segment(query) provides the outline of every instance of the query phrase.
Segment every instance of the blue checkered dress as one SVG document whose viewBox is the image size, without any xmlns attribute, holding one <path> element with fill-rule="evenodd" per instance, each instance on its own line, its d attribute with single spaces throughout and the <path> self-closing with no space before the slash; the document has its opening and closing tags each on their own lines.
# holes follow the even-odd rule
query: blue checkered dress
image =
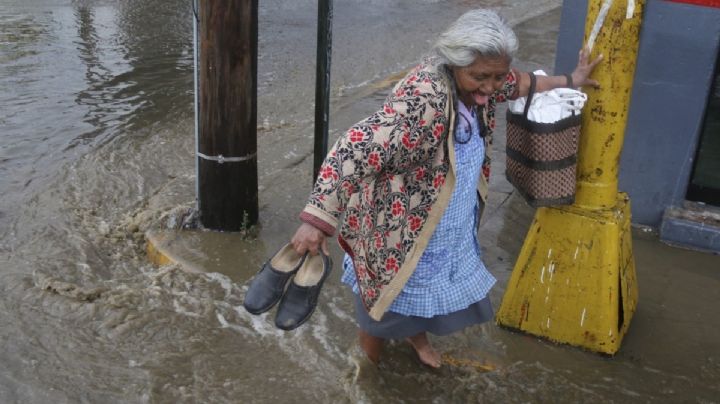
<svg viewBox="0 0 720 404">
<path fill-rule="evenodd" d="M 476 189 L 484 156 L 484 142 L 480 136 L 480 129 L 474 111 L 469 111 L 459 102 L 459 119 L 456 139 L 464 140 L 469 139 L 466 144 L 456 141 L 454 146 L 457 164 L 456 177 L 456 186 L 448 206 L 414 272 L 399 295 L 391 305 L 389 311 L 403 315 L 429 318 L 462 310 L 486 297 L 496 280 L 488 271 L 481 260 L 481 253 L 477 239 L 476 228 L 479 207 Z M 344 271 L 341 279 L 343 283 L 350 285 L 356 294 L 358 290 L 353 265 L 349 256 L 345 255 L 343 262 Z"/>
</svg>

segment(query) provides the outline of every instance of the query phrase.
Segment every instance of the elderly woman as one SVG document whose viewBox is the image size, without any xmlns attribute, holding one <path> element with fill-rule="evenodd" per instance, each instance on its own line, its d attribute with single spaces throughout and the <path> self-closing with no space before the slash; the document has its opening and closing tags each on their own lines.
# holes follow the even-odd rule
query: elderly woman
<svg viewBox="0 0 720 404">
<path fill-rule="evenodd" d="M 482 262 L 477 236 L 477 224 L 488 193 L 489 152 L 495 121 L 495 104 L 526 95 L 529 89 L 529 74 L 509 68 L 517 48 L 517 38 L 509 26 L 493 11 L 475 10 L 462 15 L 438 40 L 431 55 L 406 75 L 394 88 L 380 110 L 352 127 L 337 140 L 325 159 L 308 203 L 300 215 L 302 223 L 291 242 L 297 254 L 327 252 L 326 237 L 332 236 L 339 225 L 339 243 L 345 252 L 343 282 L 351 287 L 355 295 L 360 345 L 373 363 L 378 362 L 383 340 L 404 338 L 412 345 L 422 363 L 432 367 L 440 367 L 442 357 L 430 344 L 426 334 L 444 335 L 490 320 L 494 314 L 487 294 L 495 281 Z M 586 52 L 581 51 L 578 64 L 572 75 L 537 77 L 537 91 L 546 91 L 573 83 L 577 86 L 597 86 L 597 82 L 587 78 L 600 58 L 590 62 Z"/>
</svg>

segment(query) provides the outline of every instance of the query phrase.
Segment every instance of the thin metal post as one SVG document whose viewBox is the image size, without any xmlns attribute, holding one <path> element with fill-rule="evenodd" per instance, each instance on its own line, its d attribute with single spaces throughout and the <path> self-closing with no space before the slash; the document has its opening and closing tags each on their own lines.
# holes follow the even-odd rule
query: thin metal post
<svg viewBox="0 0 720 404">
<path fill-rule="evenodd" d="M 314 156 L 313 181 L 317 176 L 321 165 L 327 153 L 328 147 L 329 115 L 329 98 L 330 88 L 332 23 L 333 10 L 332 7 L 332 0 L 318 0 L 318 7 L 317 55 L 316 70 L 315 120 Z"/>
<path fill-rule="evenodd" d="M 194 125 L 195 147 L 195 169 L 196 177 L 195 186 L 196 198 L 199 204 L 200 197 L 199 164 L 199 158 L 196 157 L 200 151 L 199 124 L 199 43 L 198 39 L 199 9 L 199 4 L 198 0 L 192 0 L 193 14 L 193 61 L 194 67 L 193 71 L 194 99 Z"/>
</svg>

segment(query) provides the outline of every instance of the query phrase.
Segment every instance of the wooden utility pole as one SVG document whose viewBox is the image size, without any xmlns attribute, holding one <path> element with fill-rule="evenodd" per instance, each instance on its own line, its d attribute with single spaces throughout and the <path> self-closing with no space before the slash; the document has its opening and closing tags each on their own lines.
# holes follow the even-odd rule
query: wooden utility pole
<svg viewBox="0 0 720 404">
<path fill-rule="evenodd" d="M 199 62 L 197 108 L 198 143 L 197 160 L 198 202 L 201 222 L 204 227 L 216 230 L 237 231 L 256 223 L 258 219 L 257 141 L 256 137 L 257 111 L 258 0 L 197 0 L 198 8 Z"/>
<path fill-rule="evenodd" d="M 313 180 L 317 177 L 321 164 L 326 156 L 328 148 L 329 110 L 329 103 L 332 37 L 332 23 L 333 11 L 332 0 L 318 0 L 318 7 L 317 53 L 316 71 L 315 126 Z"/>
</svg>

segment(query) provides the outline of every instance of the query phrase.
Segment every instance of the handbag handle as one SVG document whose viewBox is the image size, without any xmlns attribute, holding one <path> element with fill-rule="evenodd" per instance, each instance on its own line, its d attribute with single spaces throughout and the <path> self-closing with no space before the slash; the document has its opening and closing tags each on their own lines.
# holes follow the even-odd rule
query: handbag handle
<svg viewBox="0 0 720 404">
<path fill-rule="evenodd" d="M 528 72 L 530 79 L 530 87 L 525 106 L 523 114 L 524 119 L 528 120 L 527 119 L 529 110 L 532 100 L 533 97 L 536 90 L 536 77 L 534 73 L 532 72 Z"/>
</svg>

